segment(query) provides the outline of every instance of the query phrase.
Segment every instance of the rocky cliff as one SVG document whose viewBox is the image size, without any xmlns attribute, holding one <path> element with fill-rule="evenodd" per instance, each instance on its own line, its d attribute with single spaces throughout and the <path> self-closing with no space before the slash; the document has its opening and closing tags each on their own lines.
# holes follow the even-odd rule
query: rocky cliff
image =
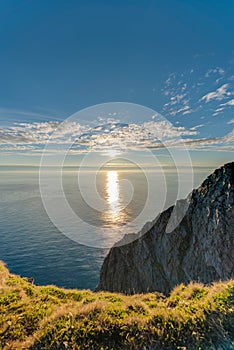
<svg viewBox="0 0 234 350">
<path fill-rule="evenodd" d="M 213 281 L 230 279 L 234 276 L 234 163 L 228 163 L 209 176 L 198 189 L 193 190 L 187 199 L 178 201 L 174 206 L 161 213 L 150 229 L 134 241 L 125 245 L 113 247 L 105 259 L 101 271 L 99 284 L 97 289 L 117 292 L 134 293 L 153 291 L 159 291 L 168 294 L 176 284 L 198 281 L 209 284 Z M 173 210 L 179 214 L 185 205 L 188 206 L 186 213 L 179 225 L 167 234 L 166 228 Z"/>
</svg>

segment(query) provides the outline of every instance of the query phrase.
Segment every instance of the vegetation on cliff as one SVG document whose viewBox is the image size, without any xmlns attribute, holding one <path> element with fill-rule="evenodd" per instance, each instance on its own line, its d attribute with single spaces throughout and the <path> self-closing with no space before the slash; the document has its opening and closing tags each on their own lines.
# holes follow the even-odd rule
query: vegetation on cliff
<svg viewBox="0 0 234 350">
<path fill-rule="evenodd" d="M 187 286 L 181 285 L 176 287 L 167 298 L 159 293 L 140 294 L 129 296 L 115 293 L 103 292 L 94 293 L 88 290 L 67 290 L 51 286 L 34 286 L 26 279 L 9 273 L 4 264 L 0 262 L 0 349 L 51 349 L 96 349 L 226 349 L 234 349 L 234 281 L 220 282 L 207 286 L 193 282 Z"/>
</svg>

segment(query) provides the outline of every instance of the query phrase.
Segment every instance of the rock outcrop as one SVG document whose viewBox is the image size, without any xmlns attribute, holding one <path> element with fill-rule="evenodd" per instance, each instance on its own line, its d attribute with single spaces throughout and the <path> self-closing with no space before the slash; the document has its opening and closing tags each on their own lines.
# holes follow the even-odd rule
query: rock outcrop
<svg viewBox="0 0 234 350">
<path fill-rule="evenodd" d="M 101 271 L 99 284 L 96 290 L 105 290 L 130 294 L 151 291 L 158 291 L 166 294 L 170 292 L 174 286 L 183 283 L 187 284 L 191 281 L 199 281 L 206 284 L 219 280 L 225 280 L 234 277 L 234 163 L 228 163 L 209 176 L 198 189 L 193 190 L 187 199 L 178 201 L 174 206 L 161 213 L 150 229 L 137 239 L 125 245 L 113 246 L 104 261 Z M 180 224 L 168 234 L 166 228 L 173 210 L 180 212 L 185 205 L 189 206 Z"/>
</svg>

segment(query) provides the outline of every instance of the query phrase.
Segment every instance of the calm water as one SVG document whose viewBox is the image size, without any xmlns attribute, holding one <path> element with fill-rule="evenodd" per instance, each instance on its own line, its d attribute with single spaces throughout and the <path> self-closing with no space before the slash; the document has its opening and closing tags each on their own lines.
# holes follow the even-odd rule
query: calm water
<svg viewBox="0 0 234 350">
<path fill-rule="evenodd" d="M 37 284 L 53 284 L 70 288 L 88 288 L 93 289 L 97 284 L 101 265 L 108 249 L 88 247 L 71 240 L 59 231 L 50 220 L 43 206 L 40 194 L 37 170 L 28 168 L 2 168 L 0 172 L 0 259 L 5 261 L 11 272 L 25 276 L 34 277 Z M 107 204 L 105 212 L 100 212 L 90 207 L 83 198 L 77 185 L 77 173 L 73 168 L 63 173 L 63 185 L 67 200 L 73 211 L 81 217 L 84 222 L 88 223 L 95 228 L 105 227 L 111 229 L 111 234 L 107 239 L 109 243 L 116 241 L 126 229 L 125 224 L 130 222 L 141 213 L 147 198 L 147 183 L 145 175 L 138 169 L 110 170 L 104 169 L 99 172 L 96 180 L 97 191 Z M 177 192 L 177 177 L 174 171 L 169 169 L 166 173 L 167 193 L 165 207 L 175 203 Z M 154 181 L 153 199 L 154 203 L 149 210 L 149 216 L 155 217 L 159 210 L 158 204 L 161 185 L 158 175 L 153 170 L 149 170 L 150 176 Z M 198 185 L 213 169 L 209 168 L 197 168 L 195 172 L 194 186 Z M 85 169 L 83 173 L 83 184 L 87 195 L 92 199 L 92 195 L 89 191 L 92 172 Z M 134 222 L 128 226 L 127 232 L 136 232 L 144 223 Z M 183 185 L 183 191 L 184 196 L 190 191 L 185 181 Z M 96 238 L 94 233 L 92 237 L 94 243 Z M 82 227 L 77 227 L 77 231 L 82 230 Z"/>
</svg>

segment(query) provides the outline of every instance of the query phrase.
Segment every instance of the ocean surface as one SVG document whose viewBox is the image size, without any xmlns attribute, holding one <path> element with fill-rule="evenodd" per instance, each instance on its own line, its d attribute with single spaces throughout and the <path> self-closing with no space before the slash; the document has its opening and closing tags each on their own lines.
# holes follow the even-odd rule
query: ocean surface
<svg viewBox="0 0 234 350">
<path fill-rule="evenodd" d="M 157 170 L 150 169 L 147 175 L 139 169 L 126 168 L 122 169 L 103 169 L 98 173 L 96 186 L 99 194 L 106 204 L 106 209 L 101 212 L 90 206 L 83 197 L 77 182 L 77 168 L 68 168 L 63 173 L 63 185 L 67 200 L 74 213 L 92 228 L 90 234 L 93 242 L 92 246 L 87 246 L 85 240 L 80 243 L 69 238 L 59 230 L 49 218 L 42 202 L 39 185 L 39 174 L 37 168 L 29 167 L 2 167 L 0 169 L 0 259 L 6 263 L 11 272 L 23 276 L 34 277 L 35 283 L 40 285 L 53 284 L 69 288 L 94 289 L 98 282 L 101 265 L 108 250 L 103 244 L 99 245 L 95 235 L 95 229 L 108 228 L 111 233 L 107 238 L 109 247 L 124 233 L 136 232 L 145 224 L 135 220 L 140 214 L 144 207 L 148 197 L 147 179 L 152 179 L 154 186 L 152 200 L 148 209 L 149 215 L 153 219 L 159 212 L 161 207 L 156 204 L 160 202 L 162 187 Z M 165 170 L 166 186 L 167 191 L 164 206 L 166 208 L 175 203 L 177 197 L 178 179 L 175 169 L 169 168 Z M 195 167 L 193 187 L 197 187 L 213 169 L 212 167 Z M 87 193 L 92 202 L 92 192 L 89 193 L 90 183 L 92 176 L 92 169 L 83 169 L 82 174 L 83 192 Z M 181 197 L 185 197 L 190 191 L 192 184 L 186 184 L 186 178 L 182 184 Z M 47 175 L 53 177 L 53 170 L 49 170 Z M 76 228 L 79 236 L 82 226 Z M 126 189 L 130 187 L 130 192 Z"/>
</svg>

